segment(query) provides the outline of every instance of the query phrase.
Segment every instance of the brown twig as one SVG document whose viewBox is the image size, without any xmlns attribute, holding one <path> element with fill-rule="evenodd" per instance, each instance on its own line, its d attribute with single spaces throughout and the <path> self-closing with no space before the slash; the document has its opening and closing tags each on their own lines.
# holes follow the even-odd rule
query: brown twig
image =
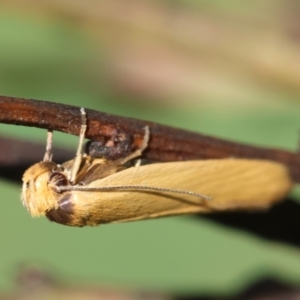
<svg viewBox="0 0 300 300">
<path fill-rule="evenodd" d="M 144 157 L 156 161 L 170 161 L 189 160 L 230 157 L 245 158 L 258 158 L 272 160 L 283 163 L 288 167 L 295 182 L 300 182 L 300 155 L 285 150 L 275 149 L 260 148 L 232 142 L 199 134 L 146 121 L 112 115 L 87 109 L 86 110 L 88 117 L 88 128 L 86 133 L 86 137 L 92 140 L 98 140 L 102 137 L 112 137 L 118 132 L 129 134 L 134 136 L 134 145 L 140 145 L 144 132 L 143 128 L 148 125 L 151 131 L 151 139 Z M 0 96 L 0 122 L 10 124 L 38 127 L 60 131 L 78 136 L 81 122 L 80 115 L 80 111 L 78 107 L 48 102 Z"/>
</svg>

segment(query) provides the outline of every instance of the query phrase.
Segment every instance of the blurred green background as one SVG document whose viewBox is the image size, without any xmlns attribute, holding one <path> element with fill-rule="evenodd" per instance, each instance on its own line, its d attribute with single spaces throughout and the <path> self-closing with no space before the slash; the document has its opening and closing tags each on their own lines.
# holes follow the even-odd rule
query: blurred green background
<svg viewBox="0 0 300 300">
<path fill-rule="evenodd" d="M 4 95 L 52 101 L 86 107 L 106 112 L 148 120 L 247 143 L 295 150 L 298 144 L 300 96 L 300 2 L 289 0 L 249 1 L 203 1 L 179 0 L 175 1 L 121 0 L 106 1 L 60 0 L 0 1 L 0 94 Z M 0 243 L 1 247 L 0 266 L 0 290 L 7 290 L 14 286 L 14 277 L 22 263 L 39 265 L 68 282 L 170 292 L 229 294 L 242 289 L 254 280 L 270 275 L 288 282 L 300 284 L 300 254 L 298 249 L 264 241 L 256 237 L 218 225 L 206 220 L 200 221 L 188 216 L 123 224 L 106 225 L 95 228 L 71 228 L 51 223 L 44 219 L 32 219 L 20 203 L 21 177 L 19 186 L 1 179 Z M 0 124 L 0 135 L 44 142 L 46 134 L 44 130 Z M 77 138 L 55 132 L 54 139 L 55 144 L 75 149 Z"/>
</svg>

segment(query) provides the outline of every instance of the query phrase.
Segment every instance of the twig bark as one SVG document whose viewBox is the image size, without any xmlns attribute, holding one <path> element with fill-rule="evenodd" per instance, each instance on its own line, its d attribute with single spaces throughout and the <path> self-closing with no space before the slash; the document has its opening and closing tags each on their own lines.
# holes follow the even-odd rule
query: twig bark
<svg viewBox="0 0 300 300">
<path fill-rule="evenodd" d="M 300 182 L 300 155 L 285 150 L 275 149 L 261 148 L 228 141 L 199 134 L 146 121 L 112 115 L 87 109 L 86 110 L 88 117 L 88 125 L 86 137 L 92 140 L 98 140 L 102 137 L 112 137 L 118 132 L 129 134 L 134 136 L 133 144 L 137 146 L 141 144 L 144 132 L 143 128 L 148 125 L 151 131 L 151 139 L 147 149 L 144 154 L 145 158 L 157 161 L 172 161 L 230 157 L 245 158 L 258 158 L 272 160 L 283 163 L 288 167 L 295 182 Z M 80 111 L 78 107 L 48 102 L 0 96 L 0 122 L 3 123 L 37 127 L 61 131 L 67 133 L 77 135 L 79 134 L 81 121 L 80 116 Z"/>
</svg>

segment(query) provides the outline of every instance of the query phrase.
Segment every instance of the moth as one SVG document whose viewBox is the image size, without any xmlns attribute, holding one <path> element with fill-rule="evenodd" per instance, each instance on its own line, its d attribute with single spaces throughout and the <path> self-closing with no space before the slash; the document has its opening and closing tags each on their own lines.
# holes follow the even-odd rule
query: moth
<svg viewBox="0 0 300 300">
<path fill-rule="evenodd" d="M 204 213 L 229 210 L 248 210 L 265 209 L 284 198 L 291 189 L 292 182 L 285 166 L 281 164 L 265 160 L 235 159 L 234 158 L 158 163 L 143 165 L 128 166 L 128 163 L 141 156 L 148 144 L 150 133 L 146 126 L 143 144 L 140 148 L 125 156 L 115 160 L 83 154 L 82 147 L 86 129 L 86 115 L 84 109 L 81 109 L 82 121 L 78 147 L 75 158 L 62 164 L 57 164 L 52 161 L 51 147 L 52 143 L 52 132 L 48 132 L 46 151 L 43 161 L 35 164 L 25 171 L 23 176 L 22 199 L 23 204 L 33 217 L 45 216 L 50 220 L 64 225 L 75 226 L 94 226 L 106 223 L 121 222 L 193 213 Z"/>
</svg>

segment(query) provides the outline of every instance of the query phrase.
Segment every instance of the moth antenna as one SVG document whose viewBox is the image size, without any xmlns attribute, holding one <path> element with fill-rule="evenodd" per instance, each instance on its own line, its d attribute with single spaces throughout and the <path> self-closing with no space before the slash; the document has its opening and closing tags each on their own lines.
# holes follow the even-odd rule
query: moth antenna
<svg viewBox="0 0 300 300">
<path fill-rule="evenodd" d="M 44 162 L 47 161 L 52 161 L 52 152 L 51 154 L 52 147 L 53 131 L 49 129 L 47 133 L 46 152 L 45 150 L 45 152 L 43 160 Z"/>
<path fill-rule="evenodd" d="M 72 183 L 74 182 L 80 166 L 82 159 L 83 153 L 82 155 L 83 141 L 85 137 L 86 127 L 87 129 L 86 113 L 84 108 L 82 108 L 80 109 L 81 115 L 81 126 L 79 138 L 79 141 L 75 158 L 74 157 L 74 161 L 70 174 L 70 182 Z"/>
<path fill-rule="evenodd" d="M 185 194 L 193 196 L 204 199 L 205 200 L 211 200 L 213 199 L 209 196 L 205 195 L 191 191 L 177 189 L 173 189 L 156 187 L 148 186 L 129 185 L 127 186 L 117 186 L 99 187 L 95 187 L 73 186 L 67 186 L 61 187 L 57 186 L 56 188 L 58 192 L 67 191 L 86 191 L 90 192 L 103 191 L 127 190 L 131 190 L 135 191 L 141 190 L 161 192 L 166 192 L 180 194 Z"/>
<path fill-rule="evenodd" d="M 136 150 L 132 153 L 130 154 L 126 157 L 120 160 L 120 164 L 122 164 L 122 165 L 131 160 L 142 155 L 143 151 L 147 148 L 149 141 L 150 137 L 150 133 L 149 126 L 145 126 L 144 128 L 144 132 L 145 131 L 142 145 Z"/>
</svg>

